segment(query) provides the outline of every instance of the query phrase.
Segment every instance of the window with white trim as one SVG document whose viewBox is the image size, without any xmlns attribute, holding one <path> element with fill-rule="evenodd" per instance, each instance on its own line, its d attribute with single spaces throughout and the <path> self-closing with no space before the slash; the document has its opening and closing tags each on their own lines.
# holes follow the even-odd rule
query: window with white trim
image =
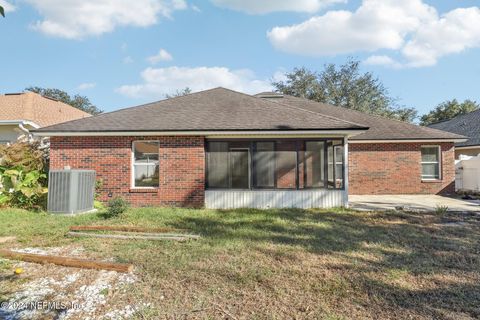
<svg viewBox="0 0 480 320">
<path fill-rule="evenodd" d="M 440 180 L 440 146 L 421 146 L 421 158 L 422 174 L 421 176 L 422 180 Z"/>
<path fill-rule="evenodd" d="M 133 187 L 138 188 L 153 188 L 159 186 L 159 141 L 134 141 L 132 145 L 133 157 Z"/>
</svg>

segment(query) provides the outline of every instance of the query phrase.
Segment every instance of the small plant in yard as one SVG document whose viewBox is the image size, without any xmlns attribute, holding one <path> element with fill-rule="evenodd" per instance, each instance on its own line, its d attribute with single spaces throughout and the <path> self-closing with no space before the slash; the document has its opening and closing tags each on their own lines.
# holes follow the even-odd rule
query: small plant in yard
<svg viewBox="0 0 480 320">
<path fill-rule="evenodd" d="M 437 205 L 435 209 L 435 213 L 441 215 L 442 215 L 448 212 L 449 207 L 445 205 Z"/>
<path fill-rule="evenodd" d="M 101 210 L 105 209 L 105 205 L 99 200 L 100 195 L 100 191 L 103 185 L 103 180 L 101 179 L 97 180 L 96 179 L 95 185 L 94 204 L 94 208 L 97 209 Z"/>
<path fill-rule="evenodd" d="M 114 217 L 119 215 L 123 213 L 128 209 L 129 205 L 129 204 L 124 198 L 120 197 L 116 197 L 108 202 L 108 206 L 107 211 L 108 216 Z"/>
</svg>

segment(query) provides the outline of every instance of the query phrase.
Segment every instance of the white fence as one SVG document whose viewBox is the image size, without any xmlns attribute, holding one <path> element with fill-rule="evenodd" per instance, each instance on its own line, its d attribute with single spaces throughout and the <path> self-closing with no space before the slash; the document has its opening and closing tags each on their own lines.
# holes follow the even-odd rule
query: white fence
<svg viewBox="0 0 480 320">
<path fill-rule="evenodd" d="M 465 156 L 460 156 L 460 160 L 455 160 L 456 173 L 455 186 L 457 191 L 463 191 L 480 192 L 480 155 L 475 157 Z"/>
</svg>

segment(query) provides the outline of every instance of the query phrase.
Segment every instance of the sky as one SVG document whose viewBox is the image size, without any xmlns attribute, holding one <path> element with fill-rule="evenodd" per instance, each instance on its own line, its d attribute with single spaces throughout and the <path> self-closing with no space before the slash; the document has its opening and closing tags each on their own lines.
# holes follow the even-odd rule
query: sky
<svg viewBox="0 0 480 320">
<path fill-rule="evenodd" d="M 248 93 L 256 93 L 272 89 L 270 81 L 283 79 L 285 72 L 301 66 L 320 71 L 326 63 L 344 64 L 349 58 L 360 60 L 362 72 L 371 72 L 381 80 L 400 105 L 416 108 L 420 114 L 426 113 L 439 103 L 448 99 L 472 99 L 480 102 L 480 1 L 474 0 L 263 0 L 0 0 L 0 4 L 6 9 L 6 18 L 0 18 L 0 93 L 20 92 L 29 86 L 51 87 L 86 96 L 101 109 L 109 111 L 158 100 L 188 86 L 195 91 L 221 86 Z"/>
</svg>

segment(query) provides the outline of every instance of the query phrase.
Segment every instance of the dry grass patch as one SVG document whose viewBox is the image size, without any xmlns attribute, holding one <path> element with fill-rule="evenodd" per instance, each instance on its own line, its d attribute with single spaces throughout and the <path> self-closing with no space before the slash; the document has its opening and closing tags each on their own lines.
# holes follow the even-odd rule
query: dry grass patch
<svg viewBox="0 0 480 320">
<path fill-rule="evenodd" d="M 17 211 L 0 211 L 0 236 L 17 235 L 18 246 L 32 245 L 36 242 L 53 245 L 72 243 L 83 246 L 90 256 L 135 264 L 136 281 L 122 298 L 128 301 L 140 301 L 149 305 L 135 314 L 138 319 L 193 319 L 218 318 L 255 319 L 314 318 L 335 319 L 380 318 L 429 319 L 433 318 L 472 319 L 480 317 L 480 217 L 475 215 L 426 215 L 396 212 L 368 213 L 345 210 L 198 210 L 145 208 L 132 210 L 118 218 L 106 219 L 100 214 L 69 218 L 42 215 L 33 220 L 34 213 L 21 212 L 27 219 L 17 219 Z M 183 228 L 203 236 L 201 240 L 183 243 L 171 242 L 121 241 L 90 239 L 65 239 L 64 234 L 70 225 L 90 223 Z M 2 267 L 0 263 L 0 297 L 6 297 L 10 292 L 1 293 L 12 266 Z M 8 228 L 14 224 L 13 232 Z"/>
</svg>

